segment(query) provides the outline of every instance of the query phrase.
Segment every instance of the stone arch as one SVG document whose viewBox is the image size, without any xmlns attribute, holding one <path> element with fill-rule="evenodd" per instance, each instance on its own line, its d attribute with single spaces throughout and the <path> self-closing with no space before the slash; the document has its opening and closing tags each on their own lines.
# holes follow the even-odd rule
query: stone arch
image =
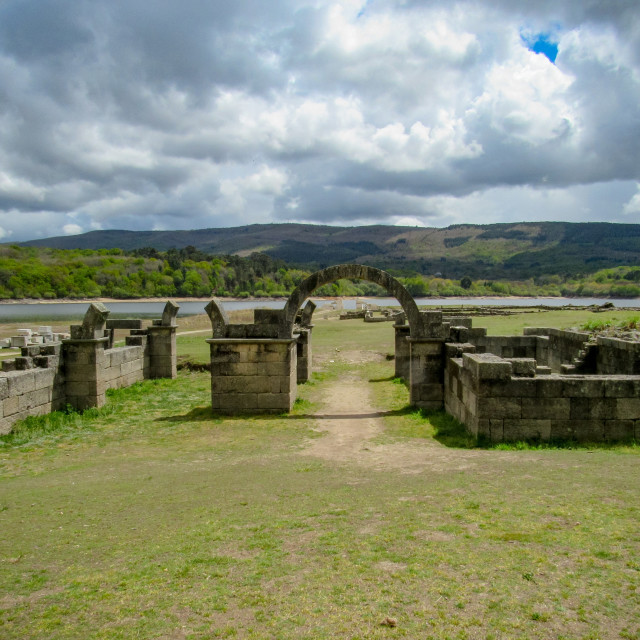
<svg viewBox="0 0 640 640">
<path fill-rule="evenodd" d="M 422 337 L 424 333 L 421 314 L 414 299 L 404 286 L 395 278 L 386 272 L 374 267 L 357 264 L 343 264 L 329 267 L 314 273 L 304 280 L 291 294 L 283 310 L 280 338 L 292 338 L 296 314 L 303 303 L 318 287 L 335 282 L 340 279 L 362 279 L 377 284 L 386 290 L 388 294 L 398 300 L 406 316 L 410 329 L 412 338 Z"/>
</svg>

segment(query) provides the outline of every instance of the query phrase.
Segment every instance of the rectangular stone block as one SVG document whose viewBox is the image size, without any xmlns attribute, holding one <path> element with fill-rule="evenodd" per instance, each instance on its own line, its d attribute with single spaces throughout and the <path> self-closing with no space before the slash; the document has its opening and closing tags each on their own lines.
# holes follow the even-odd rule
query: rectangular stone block
<svg viewBox="0 0 640 640">
<path fill-rule="evenodd" d="M 35 374 L 33 370 L 25 371 L 6 372 L 6 378 L 8 385 L 8 392 L 10 396 L 21 395 L 35 390 Z"/>
<path fill-rule="evenodd" d="M 34 375 L 34 383 L 35 389 L 47 388 L 53 385 L 55 379 L 57 374 L 56 370 L 50 369 L 37 369 L 33 371 Z"/>
<path fill-rule="evenodd" d="M 572 421 L 576 440 L 584 442 L 602 442 L 604 439 L 604 420 L 583 420 L 581 421 Z"/>
<path fill-rule="evenodd" d="M 635 431 L 635 420 L 605 420 L 604 427 L 604 436 L 605 440 L 610 442 L 623 441 L 629 441 L 634 439 Z"/>
<path fill-rule="evenodd" d="M 230 348 L 221 348 L 217 345 L 211 344 L 211 363 L 237 363 L 241 361 L 241 355 L 239 351 L 228 349 Z"/>
<path fill-rule="evenodd" d="M 498 419 L 511 418 L 520 418 L 522 413 L 520 398 L 507 398 L 479 397 L 477 404 L 477 414 L 478 418 Z"/>
<path fill-rule="evenodd" d="M 15 414 L 19 411 L 19 395 L 7 397 L 3 402 L 3 411 L 4 417 L 11 416 Z"/>
<path fill-rule="evenodd" d="M 258 394 L 258 408 L 263 409 L 270 409 L 286 411 L 290 410 L 291 404 L 289 394 L 285 393 L 280 393 L 276 394 Z"/>
<path fill-rule="evenodd" d="M 559 440 L 561 441 L 576 440 L 574 420 L 551 420 L 551 426 L 550 439 L 555 441 Z"/>
<path fill-rule="evenodd" d="M 504 437 L 505 441 L 517 441 L 521 440 L 532 441 L 546 441 L 550 439 L 551 429 L 551 420 L 543 419 L 505 419 L 503 423 L 504 429 Z"/>
<path fill-rule="evenodd" d="M 471 354 L 465 353 L 463 356 L 463 366 L 469 371 L 475 380 L 505 380 L 510 378 L 512 373 L 512 365 L 507 361 L 499 357 L 492 354 Z"/>
<path fill-rule="evenodd" d="M 522 398 L 522 419 L 569 419 L 571 416 L 571 403 L 569 398 L 549 398 L 542 402 L 537 398 Z"/>
<path fill-rule="evenodd" d="M 537 398 L 546 398 L 563 397 L 563 378 L 555 375 L 551 375 L 549 376 L 541 376 L 535 378 L 536 394 Z"/>
<path fill-rule="evenodd" d="M 51 398 L 51 394 L 49 389 L 41 389 L 27 393 L 18 397 L 19 402 L 18 409 L 20 412 L 24 411 L 28 411 L 36 407 L 50 402 Z"/>
<path fill-rule="evenodd" d="M 258 408 L 258 404 L 257 400 L 258 394 L 246 393 L 239 393 L 237 394 L 219 394 L 219 409 L 224 411 L 243 412 L 255 412 Z"/>
<path fill-rule="evenodd" d="M 65 375 L 68 382 L 73 382 L 75 381 L 82 382 L 90 380 L 95 380 L 98 374 L 98 370 L 95 365 L 90 365 L 86 364 L 84 365 L 79 365 L 71 367 L 65 367 Z"/>
<path fill-rule="evenodd" d="M 501 419 L 490 419 L 490 436 L 491 442 L 495 443 L 504 441 L 504 421 Z"/>
<path fill-rule="evenodd" d="M 605 383 L 604 379 L 600 378 L 595 379 L 584 376 L 572 376 L 563 378 L 563 388 L 562 397 L 587 397 L 589 398 L 604 397 Z"/>
<path fill-rule="evenodd" d="M 271 375 L 278 376 L 288 376 L 291 371 L 291 363 L 287 361 L 283 361 L 281 362 L 262 362 L 257 364 L 257 374 L 271 376 Z"/>
<path fill-rule="evenodd" d="M 515 357 L 509 360 L 512 365 L 513 376 L 518 377 L 534 377 L 536 374 L 536 362 L 534 358 Z"/>
<path fill-rule="evenodd" d="M 236 363 L 228 363 L 222 364 L 216 363 L 215 367 L 215 371 L 220 373 L 218 375 L 231 376 L 254 376 L 262 373 L 259 368 L 259 364 L 255 362 L 240 362 Z M 214 371 L 214 369 L 212 367 L 212 376 Z"/>
<path fill-rule="evenodd" d="M 504 380 L 484 380 L 477 383 L 476 386 L 477 393 L 479 397 L 487 396 L 502 397 L 537 397 L 537 391 L 536 380 L 528 378 L 511 378 Z"/>
<path fill-rule="evenodd" d="M 5 376 L 0 376 L 0 401 L 3 400 L 9 396 L 9 387 L 7 379 Z"/>
<path fill-rule="evenodd" d="M 640 398 L 618 398 L 616 401 L 616 409 L 615 416 L 610 416 L 621 420 L 625 420 L 629 419 L 634 420 L 640 419 Z"/>
<path fill-rule="evenodd" d="M 619 376 L 613 377 L 605 379 L 605 397 L 640 397 L 640 376 Z"/>
</svg>

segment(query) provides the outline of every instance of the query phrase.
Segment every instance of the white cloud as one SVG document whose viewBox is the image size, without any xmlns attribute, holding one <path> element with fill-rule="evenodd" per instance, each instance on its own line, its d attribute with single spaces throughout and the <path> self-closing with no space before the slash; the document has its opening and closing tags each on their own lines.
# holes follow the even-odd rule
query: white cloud
<svg viewBox="0 0 640 640">
<path fill-rule="evenodd" d="M 546 218 L 625 221 L 638 210 L 635 186 L 640 180 L 637 152 L 640 141 L 640 16 L 631 3 L 506 1 L 340 0 L 208 3 L 192 0 L 150 8 L 143 0 L 97 0 L 93 3 L 53 0 L 36 10 L 34 3 L 9 0 L 0 6 L 0 223 L 6 235 L 18 240 L 58 234 L 59 230 L 185 228 L 286 220 L 352 224 L 367 222 L 438 224 Z M 522 37 L 549 32 L 559 44 L 556 63 L 529 51 Z"/>
<path fill-rule="evenodd" d="M 80 226 L 76 224 L 65 224 L 62 230 L 65 235 L 75 235 L 83 233 L 84 229 Z"/>
</svg>

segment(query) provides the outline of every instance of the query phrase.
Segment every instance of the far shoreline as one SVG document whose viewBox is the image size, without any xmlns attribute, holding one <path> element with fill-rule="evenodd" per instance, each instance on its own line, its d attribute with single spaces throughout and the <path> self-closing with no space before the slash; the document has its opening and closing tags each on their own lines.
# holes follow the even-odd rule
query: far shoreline
<svg viewBox="0 0 640 640">
<path fill-rule="evenodd" d="M 275 301 L 286 302 L 289 297 L 219 297 L 215 296 L 199 297 L 169 297 L 113 298 L 103 297 L 95 298 L 35 299 L 31 298 L 13 299 L 0 299 L 0 305 L 5 305 L 21 304 L 25 305 L 56 304 L 89 304 L 94 302 L 107 303 L 150 303 L 171 300 L 177 302 L 206 302 L 214 298 L 223 302 L 271 302 Z M 478 300 L 522 300 L 545 299 L 554 300 L 558 299 L 577 300 L 587 298 L 602 300 L 637 300 L 640 304 L 640 297 L 588 296 L 554 296 L 548 295 L 526 296 L 516 296 L 512 295 L 504 296 L 470 295 L 466 296 L 418 296 L 413 299 L 428 300 L 463 300 L 471 298 Z M 376 296 L 310 296 L 314 299 L 324 301 L 349 300 L 363 300 L 376 301 Z M 380 298 L 392 298 L 395 296 L 387 295 Z"/>
</svg>

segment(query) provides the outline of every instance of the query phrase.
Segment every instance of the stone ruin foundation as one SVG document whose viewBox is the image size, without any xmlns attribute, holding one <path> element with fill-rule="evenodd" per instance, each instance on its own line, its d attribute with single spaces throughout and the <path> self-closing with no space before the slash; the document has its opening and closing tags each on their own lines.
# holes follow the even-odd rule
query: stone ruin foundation
<svg viewBox="0 0 640 640">
<path fill-rule="evenodd" d="M 315 305 L 309 301 L 302 311 L 298 310 L 314 289 L 340 278 L 359 278 L 378 283 L 401 302 L 403 312 L 395 315 L 395 375 L 404 379 L 409 388 L 411 405 L 430 410 L 444 409 L 464 424 L 473 437 L 492 442 L 530 440 L 623 441 L 640 440 L 640 342 L 601 337 L 592 342 L 589 334 L 555 329 L 526 329 L 523 336 L 487 336 L 486 329 L 473 327 L 470 316 L 449 316 L 445 322 L 441 311 L 419 311 L 413 299 L 395 279 L 380 270 L 360 265 L 339 265 L 313 274 L 293 292 L 284 310 L 256 310 L 253 324 L 230 324 L 217 300 L 212 300 L 207 307 L 214 331 L 210 343 L 212 408 L 215 413 L 277 413 L 290 411 L 295 401 L 298 383 L 308 381 L 312 359 L 312 316 Z"/>
<path fill-rule="evenodd" d="M 470 316 L 449 316 L 445 322 L 441 311 L 421 311 L 403 286 L 386 272 L 361 265 L 337 265 L 311 275 L 291 295 L 283 310 L 255 310 L 253 323 L 231 324 L 218 300 L 212 299 L 205 309 L 212 323 L 210 346 L 212 412 L 226 414 L 290 412 L 296 399 L 297 385 L 308 381 L 312 368 L 312 320 L 315 304 L 307 298 L 316 288 L 341 278 L 358 278 L 377 283 L 400 302 L 403 311 L 395 315 L 395 375 L 406 380 L 412 405 L 429 410 L 446 410 L 480 440 L 493 442 L 527 440 L 623 441 L 640 440 L 640 342 L 610 337 L 591 338 L 590 334 L 549 328 L 527 328 L 522 336 L 487 336 L 486 329 L 473 327 Z M 91 304 L 81 325 L 71 327 L 70 337 L 57 342 L 24 346 L 20 357 L 4 361 L 0 373 L 0 434 L 9 432 L 16 420 L 70 406 L 79 410 L 104 405 L 106 389 L 126 386 L 147 378 L 176 378 L 176 318 L 178 306 L 169 300 L 162 317 L 144 330 L 141 320 L 109 320 L 105 305 Z M 129 330 L 124 347 L 114 347 L 113 336 L 115 329 Z"/>
<path fill-rule="evenodd" d="M 0 434 L 10 433 L 13 423 L 28 416 L 41 415 L 70 406 L 78 410 L 103 406 L 107 389 L 124 387 L 147 378 L 176 378 L 176 317 L 179 307 L 169 300 L 166 305 L 161 319 L 153 321 L 153 325 L 143 330 L 141 320 L 108 320 L 109 311 L 100 303 L 91 304 L 81 325 L 71 327 L 69 338 L 56 342 L 29 345 L 21 348 L 21 356 L 3 361 L 0 373 Z M 114 347 L 113 338 L 115 329 L 130 330 L 123 347 Z"/>
</svg>

